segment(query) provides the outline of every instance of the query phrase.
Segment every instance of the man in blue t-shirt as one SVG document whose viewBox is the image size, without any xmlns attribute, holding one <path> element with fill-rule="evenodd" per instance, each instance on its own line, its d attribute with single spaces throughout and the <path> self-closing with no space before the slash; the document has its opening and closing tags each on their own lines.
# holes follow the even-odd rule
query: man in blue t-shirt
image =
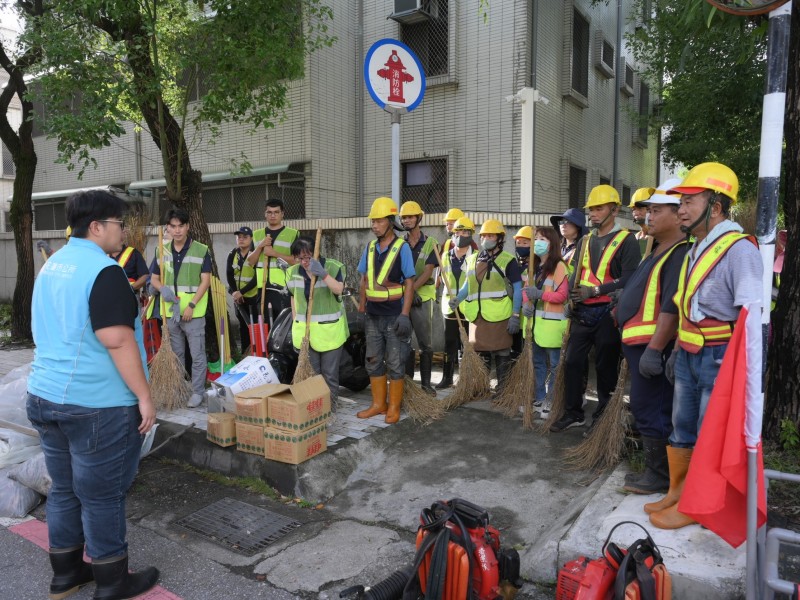
<svg viewBox="0 0 800 600">
<path fill-rule="evenodd" d="M 409 244 L 394 234 L 398 209 L 396 203 L 391 198 L 381 197 L 374 201 L 368 217 L 371 221 L 371 229 L 376 238 L 367 245 L 358 266 L 361 277 L 359 311 L 366 314 L 366 369 L 370 377 L 372 394 L 372 407 L 357 413 L 358 418 L 367 418 L 386 413 L 385 423 L 394 423 L 398 421 L 402 402 L 406 359 L 410 350 L 412 327 L 409 316 L 414 296 L 414 281 L 416 274 Z M 387 405 L 387 386 L 389 397 Z"/>
</svg>

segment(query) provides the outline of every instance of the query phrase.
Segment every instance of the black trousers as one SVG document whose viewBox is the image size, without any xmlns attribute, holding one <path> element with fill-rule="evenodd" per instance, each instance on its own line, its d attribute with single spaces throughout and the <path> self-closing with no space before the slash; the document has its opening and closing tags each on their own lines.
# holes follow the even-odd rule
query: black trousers
<svg viewBox="0 0 800 600">
<path fill-rule="evenodd" d="M 587 327 L 572 319 L 565 360 L 565 388 L 566 414 L 576 419 L 582 419 L 584 415 L 582 404 L 584 388 L 584 372 L 588 354 L 591 348 L 595 347 L 595 365 L 599 405 L 592 417 L 599 417 L 615 389 L 618 377 L 621 348 L 620 334 L 609 311 L 594 327 Z"/>
<path fill-rule="evenodd" d="M 451 360 L 455 368 L 458 364 L 458 356 L 461 345 L 460 335 L 458 325 L 458 321 L 454 318 L 444 318 L 444 329 L 445 339 L 444 348 L 446 356 L 446 360 Z M 466 333 L 467 329 L 467 322 L 462 316 L 462 328 Z"/>
<path fill-rule="evenodd" d="M 651 378 L 644 378 L 639 372 L 639 361 L 647 345 L 638 345 L 634 346 L 622 344 L 622 351 L 628 363 L 631 384 L 630 397 L 630 407 L 638 430 L 643 437 L 662 439 L 668 438 L 672 432 L 672 418 L 673 396 L 674 389 L 663 373 Z M 669 343 L 662 353 L 662 362 L 669 358 L 673 348 L 673 343 Z"/>
</svg>

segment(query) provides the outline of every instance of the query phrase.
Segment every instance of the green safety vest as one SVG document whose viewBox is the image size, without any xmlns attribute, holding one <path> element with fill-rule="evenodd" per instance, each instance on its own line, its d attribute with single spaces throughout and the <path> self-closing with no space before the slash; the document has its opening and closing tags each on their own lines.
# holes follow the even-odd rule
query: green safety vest
<svg viewBox="0 0 800 600">
<path fill-rule="evenodd" d="M 442 265 L 441 275 L 446 281 L 451 297 L 455 297 L 466 279 L 466 260 L 463 264 L 464 267 L 461 272 L 457 282 L 452 271 L 450 251 L 443 254 L 441 261 Z M 443 298 L 441 305 L 442 314 L 446 317 L 450 317 L 454 315 L 450 310 L 448 301 Z M 468 260 L 474 251 L 468 247 L 466 258 Z M 463 301 L 459 306 L 463 313 Z"/>
<path fill-rule="evenodd" d="M 514 256 L 502 250 L 494 259 L 494 265 L 485 274 L 482 281 L 478 282 L 476 272 L 478 253 L 471 255 L 466 262 L 468 294 L 464 302 L 460 305 L 465 316 L 470 322 L 474 322 L 479 315 L 485 320 L 491 322 L 499 322 L 510 318 L 512 314 L 513 304 L 508 292 L 505 271 L 510 262 L 516 260 Z"/>
<path fill-rule="evenodd" d="M 171 241 L 164 245 L 162 272 L 162 283 L 174 289 L 180 301 L 180 311 L 182 315 L 195 294 L 201 282 L 202 266 L 205 257 L 208 252 L 208 246 L 193 240 L 190 245 L 182 262 L 176 283 L 172 263 L 173 258 L 172 247 L 173 242 Z M 206 291 L 197 303 L 193 313 L 193 318 L 204 317 L 207 309 L 208 291 Z M 164 301 L 165 317 L 172 316 L 173 303 Z"/>
<path fill-rule="evenodd" d="M 312 349 L 318 352 L 325 352 L 339 348 L 345 343 L 349 335 L 349 329 L 341 297 L 335 296 L 321 278 L 317 278 L 315 283 L 309 335 L 309 342 Z M 292 328 L 292 338 L 294 346 L 299 348 L 306 333 L 307 300 L 305 294 L 305 279 L 300 271 L 301 267 L 298 263 L 287 270 L 287 286 L 294 300 L 295 316 Z M 324 266 L 329 275 L 335 279 L 340 272 L 344 280 L 346 273 L 343 263 L 327 258 Z"/>
<path fill-rule="evenodd" d="M 415 272 L 417 278 L 421 276 L 425 268 L 427 260 L 430 255 L 438 245 L 437 239 L 431 237 L 427 237 L 419 254 L 415 263 Z M 417 289 L 417 293 L 423 301 L 432 300 L 436 297 L 435 281 L 433 275 L 424 285 Z"/>
<path fill-rule="evenodd" d="M 399 256 L 400 249 L 406 242 L 400 238 L 396 238 L 386 249 L 387 254 L 379 272 L 375 273 L 375 248 L 378 243 L 375 239 L 369 243 L 367 250 L 367 274 L 366 299 L 371 302 L 380 302 L 393 301 L 402 299 L 404 292 L 404 284 L 388 281 L 388 277 L 396 260 Z"/>
<path fill-rule="evenodd" d="M 291 256 L 290 248 L 292 244 L 299 236 L 298 230 L 286 226 L 277 237 L 273 239 L 272 246 L 278 254 L 287 257 Z M 282 269 L 278 267 L 276 258 L 270 257 L 268 267 L 268 277 L 267 282 L 270 286 L 277 287 L 286 287 L 286 277 Z M 257 271 L 257 287 L 261 289 L 264 285 L 264 255 L 262 252 L 256 265 Z M 255 231 L 253 235 L 254 244 L 258 245 L 266 236 L 266 228 Z"/>
<path fill-rule="evenodd" d="M 256 276 L 256 268 L 247 264 L 246 257 L 242 259 L 238 251 L 234 249 L 234 255 L 232 263 L 237 289 L 240 290 L 253 280 Z M 258 286 L 255 286 L 247 292 L 242 295 L 246 298 L 252 298 L 258 295 L 259 290 Z"/>
</svg>

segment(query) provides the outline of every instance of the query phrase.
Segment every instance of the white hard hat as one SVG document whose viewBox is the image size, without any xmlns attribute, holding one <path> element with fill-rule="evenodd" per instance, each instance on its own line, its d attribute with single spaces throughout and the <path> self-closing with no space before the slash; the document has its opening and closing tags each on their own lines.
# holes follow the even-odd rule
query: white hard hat
<svg viewBox="0 0 800 600">
<path fill-rule="evenodd" d="M 676 193 L 668 194 L 667 192 L 673 188 L 680 185 L 682 180 L 679 178 L 672 178 L 662 183 L 656 190 L 649 199 L 637 203 L 642 206 L 659 205 L 680 205 L 680 201 L 681 195 Z"/>
</svg>

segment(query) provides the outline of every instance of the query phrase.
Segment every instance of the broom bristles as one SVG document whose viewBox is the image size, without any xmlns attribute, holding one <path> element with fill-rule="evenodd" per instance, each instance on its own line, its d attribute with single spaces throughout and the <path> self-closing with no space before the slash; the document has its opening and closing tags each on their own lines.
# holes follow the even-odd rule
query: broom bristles
<svg viewBox="0 0 800 600">
<path fill-rule="evenodd" d="M 549 417 L 538 426 L 539 433 L 549 433 L 552 425 L 563 416 L 566 407 L 565 386 L 565 365 L 566 353 L 569 337 L 570 321 L 565 332 L 563 341 L 560 353 L 558 366 L 554 377 L 552 402 Z"/>
<path fill-rule="evenodd" d="M 463 355 L 459 371 L 458 380 L 453 391 L 447 399 L 444 406 L 447 411 L 480 398 L 486 396 L 490 393 L 489 378 L 489 372 L 484 361 L 473 348 L 464 329 L 460 327 L 460 336 L 463 349 Z"/>
<path fill-rule="evenodd" d="M 525 407 L 532 398 L 533 391 L 535 387 L 535 374 L 533 368 L 531 344 L 526 341 L 522 352 L 517 359 L 505 382 L 497 382 L 502 390 L 493 401 L 492 406 L 500 411 L 507 417 L 511 418 L 517 415 L 520 407 Z"/>
<path fill-rule="evenodd" d="M 444 403 L 439 401 L 434 397 L 424 390 L 409 377 L 405 375 L 404 382 L 404 388 L 403 399 L 407 413 L 412 420 L 421 425 L 427 425 L 443 417 L 445 413 Z"/>
<path fill-rule="evenodd" d="M 191 386 L 186 379 L 186 372 L 178 357 L 171 348 L 169 332 L 166 317 L 164 317 L 163 322 L 161 346 L 152 361 L 150 368 L 150 389 L 156 408 L 169 411 L 185 407 L 192 392 Z"/>
<path fill-rule="evenodd" d="M 627 416 L 623 400 L 628 371 L 627 361 L 624 361 L 620 368 L 617 384 L 614 392 L 598 421 L 597 425 L 593 427 L 587 439 L 577 446 L 566 451 L 565 460 L 573 469 L 590 470 L 604 470 L 615 467 L 621 459 L 625 442 Z"/>
<path fill-rule="evenodd" d="M 316 375 L 316 374 L 310 362 L 309 353 L 309 339 L 306 335 L 303 339 L 299 353 L 297 366 L 292 381 L 292 385 L 306 380 Z"/>
</svg>

